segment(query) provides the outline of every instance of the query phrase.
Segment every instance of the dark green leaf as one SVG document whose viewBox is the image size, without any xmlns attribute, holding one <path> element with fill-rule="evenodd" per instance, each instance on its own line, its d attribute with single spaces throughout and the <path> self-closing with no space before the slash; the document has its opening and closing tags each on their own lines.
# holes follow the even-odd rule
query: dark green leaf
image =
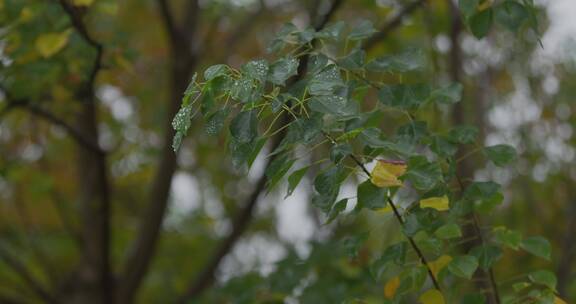
<svg viewBox="0 0 576 304">
<path fill-rule="evenodd" d="M 288 178 L 288 183 L 289 183 L 287 191 L 286 197 L 290 196 L 298 185 L 307 172 L 309 168 L 310 167 L 305 167 L 292 172 L 291 174 Z"/>
<path fill-rule="evenodd" d="M 206 123 L 204 127 L 206 133 L 210 135 L 214 135 L 220 132 L 224 125 L 226 119 L 229 113 L 229 111 L 225 109 L 223 109 L 215 112 L 209 116 L 208 115 Z"/>
<path fill-rule="evenodd" d="M 340 117 L 352 116 L 358 113 L 358 104 L 355 102 L 344 97 L 339 96 L 335 95 L 327 95 L 323 96 L 316 96 L 312 97 L 308 103 L 310 110 L 325 114 L 329 114 L 334 115 Z"/>
<path fill-rule="evenodd" d="M 545 259 L 550 260 L 551 256 L 551 247 L 549 241 L 542 237 L 537 236 L 535 237 L 530 237 L 523 240 L 520 244 L 521 247 L 528 252 L 536 256 L 541 257 Z"/>
<path fill-rule="evenodd" d="M 286 80 L 292 76 L 297 74 L 297 71 L 299 63 L 298 59 L 290 57 L 286 57 L 278 60 L 273 63 L 269 68 L 268 79 L 271 83 L 278 85 L 284 85 Z"/>
<path fill-rule="evenodd" d="M 351 144 L 343 143 L 342 144 L 338 144 L 332 147 L 331 151 L 330 152 L 330 158 L 333 162 L 337 164 L 339 163 L 345 158 L 349 155 L 353 153 Z"/>
<path fill-rule="evenodd" d="M 348 39 L 353 40 L 359 40 L 366 39 L 378 31 L 373 27 L 372 21 L 364 20 L 359 23 L 356 27 L 354 27 L 348 36 Z"/>
<path fill-rule="evenodd" d="M 368 180 L 360 184 L 359 184 L 357 189 L 358 209 L 363 208 L 376 209 L 383 208 L 386 204 L 386 195 L 387 189 L 378 187 L 373 184 L 370 180 Z"/>
<path fill-rule="evenodd" d="M 448 266 L 448 270 L 455 275 L 463 278 L 470 279 L 478 267 L 478 261 L 476 257 L 468 255 L 461 256 L 457 256 L 452 259 Z"/>
<path fill-rule="evenodd" d="M 527 9 L 523 5 L 518 2 L 509 0 L 503 2 L 495 8 L 495 21 L 502 25 L 511 31 L 515 32 L 527 21 L 529 17 L 529 13 Z"/>
<path fill-rule="evenodd" d="M 233 138 L 240 143 L 247 143 L 251 142 L 255 139 L 257 135 L 258 128 L 257 111 L 245 111 L 240 113 L 230 122 L 230 131 Z"/>
<path fill-rule="evenodd" d="M 473 126 L 460 126 L 453 128 L 449 133 L 448 138 L 453 142 L 461 144 L 470 144 L 474 143 L 479 132 L 477 128 Z"/>
<path fill-rule="evenodd" d="M 336 88 L 343 87 L 344 85 L 340 72 L 337 66 L 332 64 L 325 67 L 317 74 L 313 75 L 310 81 L 309 86 L 309 93 L 312 95 L 333 95 Z"/>
<path fill-rule="evenodd" d="M 403 179 L 410 181 L 416 190 L 427 191 L 433 189 L 438 183 L 443 181 L 442 172 L 438 164 L 433 162 L 429 162 L 425 157 L 421 156 L 414 156 L 409 159 L 407 172 L 404 174 Z"/>
<path fill-rule="evenodd" d="M 464 304 L 487 304 L 485 296 L 480 293 L 475 293 L 473 294 L 468 294 L 463 297 L 461 302 L 459 303 Z"/>
<path fill-rule="evenodd" d="M 379 101 L 385 105 L 405 109 L 415 109 L 429 98 L 430 94 L 430 86 L 423 84 L 399 84 L 395 85 L 388 85 L 379 90 L 378 97 Z"/>
<path fill-rule="evenodd" d="M 426 57 L 424 53 L 421 49 L 411 49 L 402 53 L 389 56 L 380 57 L 373 60 L 368 63 L 366 67 L 368 70 L 378 72 L 403 73 L 417 70 L 421 69 L 426 66 Z"/>
<path fill-rule="evenodd" d="M 355 49 L 355 50 L 350 53 L 350 54 L 339 60 L 338 61 L 338 65 L 345 69 L 354 71 L 355 70 L 360 70 L 364 68 L 365 57 L 366 55 L 364 51 L 363 50 Z"/>
<path fill-rule="evenodd" d="M 426 280 L 427 276 L 427 269 L 423 266 L 419 266 L 417 267 L 411 267 L 404 271 L 400 276 L 400 286 L 398 287 L 397 294 L 403 294 L 412 291 L 417 291 L 421 289 Z"/>
<path fill-rule="evenodd" d="M 432 139 L 432 145 L 430 146 L 431 150 L 439 156 L 444 158 L 449 157 L 451 157 L 455 155 L 458 149 L 458 147 L 447 139 L 441 136 L 434 136 Z"/>
<path fill-rule="evenodd" d="M 500 191 L 500 185 L 496 183 L 492 182 L 472 182 L 465 190 L 463 196 L 463 200 L 467 201 L 473 204 L 475 210 L 485 213 L 491 211 L 494 207 L 502 202 L 503 197 Z"/>
<path fill-rule="evenodd" d="M 546 286 L 552 290 L 556 290 L 557 281 L 556 276 L 552 272 L 544 270 L 539 270 L 541 271 L 536 271 L 529 274 L 529 278 L 532 282 Z"/>
<path fill-rule="evenodd" d="M 502 251 L 499 247 L 492 245 L 481 245 L 473 248 L 470 253 L 478 259 L 479 265 L 483 270 L 488 271 L 493 265 L 497 260 L 499 260 L 502 255 Z"/>
<path fill-rule="evenodd" d="M 338 21 L 327 26 L 319 32 L 315 34 L 317 38 L 325 39 L 338 40 L 346 24 L 342 21 Z"/>
<path fill-rule="evenodd" d="M 435 102 L 443 104 L 452 104 L 456 103 L 460 101 L 462 97 L 463 87 L 460 83 L 454 83 L 439 89 L 434 90 L 431 95 L 432 98 Z"/>
<path fill-rule="evenodd" d="M 461 237 L 462 233 L 459 226 L 457 224 L 453 223 L 449 223 L 437 229 L 434 234 L 439 238 L 444 239 L 448 239 Z"/>
<path fill-rule="evenodd" d="M 387 268 L 389 263 L 394 263 L 400 266 L 404 265 L 406 257 L 407 249 L 407 242 L 400 242 L 387 247 L 382 255 L 378 259 L 374 261 L 370 268 L 373 276 L 379 279 L 381 275 Z"/>
<path fill-rule="evenodd" d="M 468 19 L 468 24 L 472 33 L 475 37 L 479 39 L 485 37 L 489 32 L 492 25 L 493 14 L 491 7 L 482 11 L 477 12 Z"/>
<path fill-rule="evenodd" d="M 469 16 L 476 12 L 477 7 L 479 3 L 479 0 L 459 0 L 459 5 L 460 9 L 465 16 Z"/>
<path fill-rule="evenodd" d="M 489 159 L 497 166 L 501 167 L 506 165 L 510 163 L 516 159 L 516 151 L 512 146 L 503 144 L 493 146 L 485 147 L 484 152 Z"/>
<path fill-rule="evenodd" d="M 265 174 L 268 180 L 267 187 L 269 192 L 273 189 L 284 176 L 292 166 L 296 160 L 292 159 L 289 159 L 285 156 L 283 157 L 278 157 L 274 159 L 266 169 Z"/>
<path fill-rule="evenodd" d="M 209 81 L 215 78 L 220 76 L 225 75 L 228 73 L 228 68 L 226 65 L 222 64 L 219 64 L 211 66 L 205 70 L 204 75 L 204 80 Z"/>
<path fill-rule="evenodd" d="M 242 70 L 250 77 L 254 79 L 258 80 L 263 83 L 266 79 L 268 74 L 269 68 L 268 62 L 265 60 L 254 60 L 256 61 L 251 61 L 242 66 Z"/>
<path fill-rule="evenodd" d="M 348 200 L 347 198 L 344 198 L 335 203 L 331 210 L 328 218 L 326 224 L 328 224 L 332 222 L 341 212 L 345 210 L 347 206 Z"/>
<path fill-rule="evenodd" d="M 174 118 L 172 122 L 172 126 L 176 132 L 175 137 L 174 135 L 172 147 L 174 151 L 178 150 L 184 137 L 187 133 L 191 125 L 191 121 L 193 113 L 193 104 L 189 104 L 182 107 L 178 112 Z"/>
</svg>

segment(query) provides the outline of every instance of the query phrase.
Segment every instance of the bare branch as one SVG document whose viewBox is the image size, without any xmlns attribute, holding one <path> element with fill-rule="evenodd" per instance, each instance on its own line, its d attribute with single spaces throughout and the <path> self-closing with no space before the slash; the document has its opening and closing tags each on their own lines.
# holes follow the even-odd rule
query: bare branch
<svg viewBox="0 0 576 304">
<path fill-rule="evenodd" d="M 404 18 L 409 15 L 418 8 L 422 5 L 426 3 L 426 0 L 417 0 L 406 6 L 398 13 L 388 21 L 384 25 L 380 30 L 380 31 L 373 36 L 364 43 L 363 46 L 364 49 L 370 49 L 376 45 L 379 42 L 383 40 L 387 37 L 389 33 L 401 25 Z"/>
</svg>

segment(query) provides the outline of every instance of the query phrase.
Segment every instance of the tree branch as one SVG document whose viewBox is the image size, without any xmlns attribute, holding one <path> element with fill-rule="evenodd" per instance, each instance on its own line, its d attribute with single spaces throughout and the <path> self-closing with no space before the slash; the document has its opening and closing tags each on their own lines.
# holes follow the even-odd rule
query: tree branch
<svg viewBox="0 0 576 304">
<path fill-rule="evenodd" d="M 0 258 L 19 276 L 38 297 L 47 303 L 51 303 L 55 304 L 57 302 L 49 292 L 34 278 L 30 272 L 23 263 L 22 263 L 2 246 L 0 246 Z"/>
<path fill-rule="evenodd" d="M 162 21 L 169 36 L 170 57 L 170 73 L 171 77 L 170 98 L 167 114 L 164 125 L 165 131 L 157 168 L 150 186 L 150 192 L 148 201 L 134 241 L 127 253 L 125 263 L 122 271 L 120 289 L 117 294 L 120 303 L 132 303 L 135 296 L 149 268 L 155 253 L 164 217 L 166 212 L 172 179 L 173 175 L 177 168 L 176 157 L 171 145 L 175 132 L 172 128 L 171 122 L 180 105 L 182 93 L 186 88 L 197 60 L 195 53 L 190 48 L 195 35 L 199 10 L 197 0 L 190 0 L 182 25 L 176 24 L 166 0 L 157 0 Z"/>
<path fill-rule="evenodd" d="M 388 21 L 384 25 L 379 32 L 374 35 L 363 44 L 363 49 L 369 49 L 375 46 L 379 42 L 385 39 L 389 33 L 395 29 L 400 26 L 404 18 L 409 15 L 415 10 L 421 6 L 426 3 L 426 0 L 417 0 L 406 6 L 398 13 Z"/>
<path fill-rule="evenodd" d="M 233 248 L 242 235 L 247 229 L 252 219 L 254 209 L 262 192 L 266 189 L 267 176 L 263 173 L 260 177 L 251 193 L 242 205 L 243 206 L 233 219 L 232 231 L 221 243 L 213 257 L 195 279 L 177 303 L 185 303 L 201 295 L 205 289 L 209 288 L 214 283 L 215 274 L 221 262 L 224 258 Z M 317 31 L 321 30 L 331 18 L 342 4 L 344 0 L 335 0 L 329 10 L 324 14 L 320 16 L 314 26 Z M 290 82 L 289 87 L 305 76 L 307 68 L 308 55 L 302 55 L 299 62 L 298 73 Z M 285 129 L 272 138 L 271 151 L 274 151 L 280 144 L 286 135 L 286 129 Z M 289 115 L 284 115 L 282 125 L 288 124 L 291 119 Z M 267 168 L 276 156 L 269 158 L 265 168 Z"/>
<path fill-rule="evenodd" d="M 86 284 L 88 288 L 80 292 L 85 301 L 96 301 L 104 303 L 114 303 L 114 283 L 110 259 L 111 235 L 111 221 L 110 190 L 105 153 L 82 147 L 78 152 L 78 162 L 80 191 L 79 202 L 82 220 L 83 258 L 78 274 L 79 283 L 79 289 L 86 288 L 81 285 Z M 84 12 L 71 4 L 66 0 L 59 0 L 60 5 L 70 20 L 73 27 L 88 45 L 96 51 L 87 79 L 76 93 L 77 98 L 81 101 L 82 107 L 77 120 L 77 130 L 93 142 L 97 142 L 99 137 L 97 122 L 97 112 L 95 90 L 97 76 L 102 67 L 102 62 L 104 47 L 89 32 L 83 20 Z"/>
</svg>

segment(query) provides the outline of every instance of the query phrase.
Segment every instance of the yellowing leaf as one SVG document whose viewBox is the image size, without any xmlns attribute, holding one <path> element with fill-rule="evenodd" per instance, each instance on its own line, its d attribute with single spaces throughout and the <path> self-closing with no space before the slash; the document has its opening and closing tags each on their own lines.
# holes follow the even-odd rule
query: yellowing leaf
<svg viewBox="0 0 576 304">
<path fill-rule="evenodd" d="M 72 4 L 76 6 L 89 6 L 95 1 L 93 0 L 72 0 Z"/>
<path fill-rule="evenodd" d="M 389 299 L 393 299 L 399 286 L 400 286 L 400 279 L 398 276 L 394 277 L 388 281 L 386 283 L 384 287 L 384 293 L 385 297 Z"/>
<path fill-rule="evenodd" d="M 392 209 L 390 205 L 386 205 L 386 207 L 377 209 L 375 211 L 378 213 L 382 214 L 386 214 L 392 211 Z"/>
<path fill-rule="evenodd" d="M 401 186 L 404 184 L 397 178 L 405 173 L 406 169 L 406 164 L 402 161 L 392 161 L 378 160 L 378 161 L 371 174 L 371 182 L 375 185 L 379 187 L 388 187 Z"/>
<path fill-rule="evenodd" d="M 436 289 L 430 289 L 422 294 L 419 298 L 419 301 L 423 304 L 445 304 L 445 301 L 443 296 L 441 292 Z"/>
<path fill-rule="evenodd" d="M 452 257 L 451 257 L 447 255 L 441 255 L 437 260 L 429 262 L 429 267 L 433 274 L 436 278 L 438 277 L 438 273 L 452 261 Z"/>
<path fill-rule="evenodd" d="M 566 302 L 562 299 L 558 297 L 555 297 L 554 302 L 554 304 L 567 304 L 567 302 Z"/>
<path fill-rule="evenodd" d="M 26 7 L 22 9 L 20 13 L 19 20 L 24 23 L 25 23 L 33 19 L 34 15 L 33 10 L 28 7 Z"/>
<path fill-rule="evenodd" d="M 435 209 L 439 211 L 444 211 L 449 209 L 449 201 L 447 196 L 444 196 L 440 197 L 433 197 L 421 200 L 420 203 L 420 208 L 431 208 Z"/>
<path fill-rule="evenodd" d="M 69 34 L 71 33 L 71 30 L 67 30 L 59 33 L 48 33 L 40 35 L 35 42 L 36 51 L 37 50 L 43 58 L 48 58 L 52 56 L 57 53 L 65 47 L 68 41 Z"/>
</svg>

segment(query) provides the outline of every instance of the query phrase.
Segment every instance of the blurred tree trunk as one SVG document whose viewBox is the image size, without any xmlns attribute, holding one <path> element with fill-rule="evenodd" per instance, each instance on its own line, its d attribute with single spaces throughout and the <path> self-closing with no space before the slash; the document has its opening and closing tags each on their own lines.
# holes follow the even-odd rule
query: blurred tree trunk
<svg viewBox="0 0 576 304">
<path fill-rule="evenodd" d="M 460 39 L 463 28 L 463 24 L 461 19 L 459 10 L 452 0 L 447 0 L 449 6 L 451 18 L 450 38 L 451 42 L 449 70 L 451 81 L 463 84 L 462 66 L 463 68 L 463 56 L 460 44 Z M 482 104 L 483 96 L 484 92 L 478 91 L 478 96 L 467 96 L 466 92 L 463 93 L 462 101 L 454 105 L 452 112 L 452 124 L 456 126 L 470 124 L 477 124 L 482 131 L 480 135 L 483 135 L 485 113 Z M 500 303 L 496 284 L 491 270 L 488 271 L 478 268 L 474 276 L 477 287 L 481 290 L 490 291 L 485 293 L 488 304 L 496 304 Z M 467 223 L 463 230 L 463 239 L 471 240 L 463 244 L 463 251 L 468 252 L 474 247 L 483 245 L 483 236 L 479 226 L 479 221 L 475 213 L 470 213 Z M 474 159 L 469 157 L 461 158 L 469 152 L 464 149 L 459 149 L 456 159 L 462 159 L 458 164 L 456 173 L 463 191 L 468 184 L 474 179 Z M 470 106 L 469 101 L 475 101 L 474 108 L 475 120 L 469 118 L 467 114 Z M 483 142 L 482 137 L 479 137 L 478 141 Z"/>
</svg>

